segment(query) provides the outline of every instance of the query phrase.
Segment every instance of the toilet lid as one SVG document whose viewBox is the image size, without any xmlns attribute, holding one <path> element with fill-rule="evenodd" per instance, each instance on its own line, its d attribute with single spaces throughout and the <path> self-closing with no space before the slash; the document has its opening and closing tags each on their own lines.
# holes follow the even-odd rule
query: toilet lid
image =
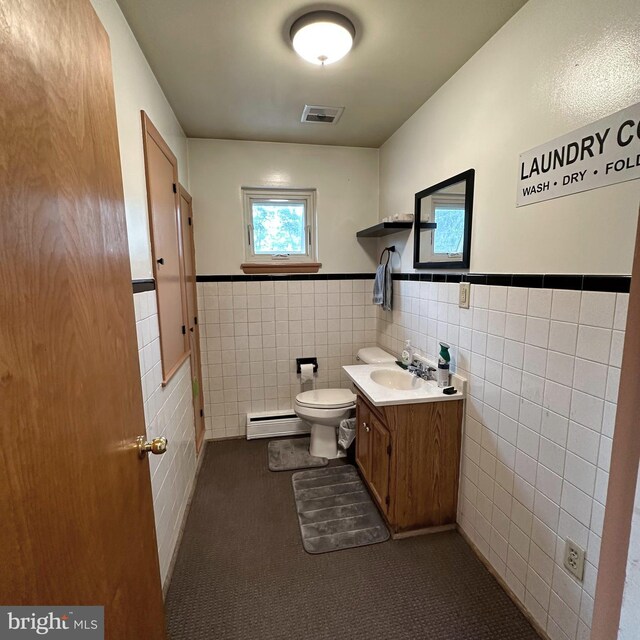
<svg viewBox="0 0 640 640">
<path fill-rule="evenodd" d="M 340 408 L 349 406 L 355 403 L 356 397 L 349 389 L 318 389 L 300 393 L 296 397 L 296 401 L 301 405 L 309 407 L 327 408 Z"/>
</svg>

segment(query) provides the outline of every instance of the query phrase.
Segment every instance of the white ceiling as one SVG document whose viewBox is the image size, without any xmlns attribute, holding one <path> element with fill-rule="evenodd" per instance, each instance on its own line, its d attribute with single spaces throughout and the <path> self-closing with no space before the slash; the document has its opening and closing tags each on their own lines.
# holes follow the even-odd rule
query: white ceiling
<svg viewBox="0 0 640 640">
<path fill-rule="evenodd" d="M 343 4 L 303 4 L 298 0 L 117 0 L 188 137 L 198 137 L 378 147 L 445 82 L 527 1 L 525 0 L 343 0 Z M 307 63 L 294 53 L 287 35 L 292 22 L 302 14 L 314 9 L 334 9 L 349 17 L 357 28 L 354 49 L 343 60 L 324 68 Z M 338 125 L 302 124 L 300 118 L 305 104 L 346 107 Z"/>
</svg>

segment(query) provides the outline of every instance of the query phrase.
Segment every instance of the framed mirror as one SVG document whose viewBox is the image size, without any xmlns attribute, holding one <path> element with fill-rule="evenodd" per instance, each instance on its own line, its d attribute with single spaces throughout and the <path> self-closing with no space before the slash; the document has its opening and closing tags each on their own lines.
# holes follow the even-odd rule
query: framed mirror
<svg viewBox="0 0 640 640">
<path fill-rule="evenodd" d="M 414 247 L 414 269 L 468 269 L 470 264 L 470 250 L 472 223 L 472 213 L 475 171 L 470 169 L 415 194 Z"/>
</svg>

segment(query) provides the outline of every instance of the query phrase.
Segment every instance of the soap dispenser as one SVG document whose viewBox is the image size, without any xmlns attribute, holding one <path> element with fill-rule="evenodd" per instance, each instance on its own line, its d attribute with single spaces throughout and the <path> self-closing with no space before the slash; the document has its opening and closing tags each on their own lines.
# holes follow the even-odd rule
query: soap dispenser
<svg viewBox="0 0 640 640">
<path fill-rule="evenodd" d="M 450 354 L 449 352 L 450 346 L 444 342 L 440 342 L 441 349 L 439 355 L 438 361 L 437 378 L 438 387 L 444 388 L 449 386 L 450 370 Z"/>
<path fill-rule="evenodd" d="M 414 351 L 411 345 L 410 340 L 406 340 L 404 348 L 402 352 L 401 357 L 402 364 L 406 367 L 412 364 L 414 355 Z"/>
</svg>

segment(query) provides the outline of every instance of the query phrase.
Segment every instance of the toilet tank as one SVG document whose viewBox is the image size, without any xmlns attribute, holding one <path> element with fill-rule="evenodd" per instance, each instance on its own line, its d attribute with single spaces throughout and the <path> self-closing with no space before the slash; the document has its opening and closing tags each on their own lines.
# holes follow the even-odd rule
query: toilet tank
<svg viewBox="0 0 640 640">
<path fill-rule="evenodd" d="M 359 350 L 356 357 L 357 361 L 364 364 L 379 364 L 394 363 L 397 358 L 382 349 L 378 347 L 367 347 Z"/>
</svg>

